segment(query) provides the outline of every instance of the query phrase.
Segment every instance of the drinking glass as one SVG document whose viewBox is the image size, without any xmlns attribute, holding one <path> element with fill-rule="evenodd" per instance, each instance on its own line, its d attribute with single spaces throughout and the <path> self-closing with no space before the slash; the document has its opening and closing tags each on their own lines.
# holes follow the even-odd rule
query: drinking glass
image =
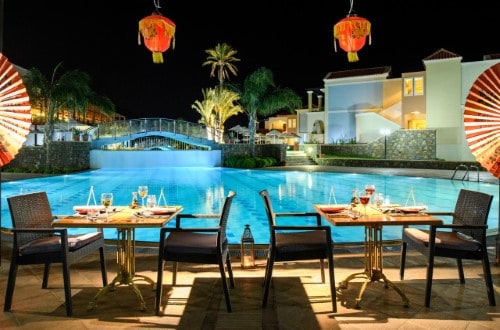
<svg viewBox="0 0 500 330">
<path fill-rule="evenodd" d="M 363 205 L 364 209 L 364 213 L 365 217 L 367 215 L 366 210 L 366 205 L 369 203 L 370 199 L 371 196 L 369 195 L 361 195 L 363 196 L 359 196 L 360 203 Z"/>
<path fill-rule="evenodd" d="M 374 194 L 375 190 L 375 185 L 373 184 L 369 184 L 365 186 L 365 191 L 366 195 L 368 195 L 372 196 Z"/>
<path fill-rule="evenodd" d="M 148 186 L 142 185 L 144 186 L 139 186 L 138 189 L 139 196 L 141 197 L 142 201 L 142 207 L 144 207 L 144 199 L 148 194 Z"/>
<path fill-rule="evenodd" d="M 108 215 L 108 207 L 112 205 L 113 201 L 113 194 L 111 193 L 102 193 L 101 196 L 101 204 L 105 207 L 106 219 Z"/>
<path fill-rule="evenodd" d="M 147 208 L 152 208 L 156 207 L 157 203 L 156 199 L 156 195 L 148 195 L 147 198 L 147 205 L 146 203 Z"/>
<path fill-rule="evenodd" d="M 378 193 L 376 194 L 375 194 L 373 198 L 374 198 L 373 201 L 378 209 L 379 208 L 384 204 L 384 198 L 382 193 Z"/>
<path fill-rule="evenodd" d="M 89 208 L 87 212 L 87 219 L 92 222 L 96 221 L 97 218 L 100 212 L 99 213 L 99 209 L 95 208 Z"/>
</svg>

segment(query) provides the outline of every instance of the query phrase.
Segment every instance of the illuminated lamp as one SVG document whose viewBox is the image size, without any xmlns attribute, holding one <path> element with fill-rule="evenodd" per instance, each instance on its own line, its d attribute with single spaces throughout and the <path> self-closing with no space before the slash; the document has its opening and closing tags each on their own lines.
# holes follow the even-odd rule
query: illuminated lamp
<svg viewBox="0 0 500 330">
<path fill-rule="evenodd" d="M 175 49 L 175 31 L 176 25 L 169 19 L 163 16 L 158 10 L 159 7 L 156 0 L 155 2 L 156 10 L 149 16 L 145 17 L 139 21 L 139 30 L 138 43 L 141 44 L 141 40 L 140 35 L 142 35 L 144 41 L 144 45 L 152 52 L 153 59 L 153 63 L 163 63 L 163 53 L 169 49 L 172 41 L 172 48 Z"/>
<path fill-rule="evenodd" d="M 365 44 L 367 35 L 369 38 L 369 44 L 371 44 L 371 23 L 366 19 L 356 15 L 352 8 L 354 2 L 351 0 L 351 8 L 347 16 L 335 24 L 333 30 L 335 51 L 337 51 L 337 47 L 334 39 L 338 39 L 339 45 L 345 52 L 347 52 L 349 62 L 355 62 L 359 60 L 357 52 L 363 48 Z"/>
</svg>

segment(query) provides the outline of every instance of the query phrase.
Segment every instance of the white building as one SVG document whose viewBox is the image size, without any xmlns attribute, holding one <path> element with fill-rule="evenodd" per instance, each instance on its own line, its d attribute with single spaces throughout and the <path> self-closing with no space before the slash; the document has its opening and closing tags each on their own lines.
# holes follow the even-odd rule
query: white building
<svg viewBox="0 0 500 330">
<path fill-rule="evenodd" d="M 383 67 L 333 72 L 328 73 L 324 79 L 324 89 L 308 90 L 308 108 L 297 110 L 297 133 L 301 138 L 302 143 L 347 143 L 352 142 L 367 143 L 401 129 L 436 129 L 436 158 L 452 161 L 476 161 L 465 138 L 464 121 L 464 108 L 469 91 L 480 75 L 488 69 L 500 63 L 499 54 L 486 56 L 482 61 L 462 63 L 462 57 L 444 49 L 440 49 L 423 60 L 424 71 L 404 73 L 400 78 L 390 78 L 391 67 Z M 317 97 L 317 105 L 313 104 L 314 93 Z"/>
</svg>

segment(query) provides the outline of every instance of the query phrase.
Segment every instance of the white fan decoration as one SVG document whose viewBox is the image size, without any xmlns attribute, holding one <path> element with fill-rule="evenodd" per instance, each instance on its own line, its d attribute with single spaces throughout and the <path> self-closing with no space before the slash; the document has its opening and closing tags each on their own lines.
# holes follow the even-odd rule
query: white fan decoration
<svg viewBox="0 0 500 330">
<path fill-rule="evenodd" d="M 470 89 L 465 102 L 464 115 L 464 127 L 467 141 L 469 146 L 477 161 L 486 169 L 496 177 L 500 179 L 500 63 L 497 63 L 486 70 L 478 77 Z"/>
<path fill-rule="evenodd" d="M 32 120 L 29 99 L 25 86 L 18 72 L 3 54 L 0 52 L 0 166 L 6 165 L 15 157 L 25 141 L 30 129 Z"/>
</svg>

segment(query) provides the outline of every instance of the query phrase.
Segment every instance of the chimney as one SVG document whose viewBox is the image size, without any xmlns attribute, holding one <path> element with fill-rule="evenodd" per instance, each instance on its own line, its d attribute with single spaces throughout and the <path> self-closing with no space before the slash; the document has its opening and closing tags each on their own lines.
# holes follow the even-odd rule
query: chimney
<svg viewBox="0 0 500 330">
<path fill-rule="evenodd" d="M 312 110 L 312 97 L 313 91 L 309 90 L 307 91 L 308 97 L 308 109 L 310 113 Z"/>
<path fill-rule="evenodd" d="M 323 95 L 318 95 L 318 111 L 322 111 L 323 105 L 322 103 Z"/>
</svg>

